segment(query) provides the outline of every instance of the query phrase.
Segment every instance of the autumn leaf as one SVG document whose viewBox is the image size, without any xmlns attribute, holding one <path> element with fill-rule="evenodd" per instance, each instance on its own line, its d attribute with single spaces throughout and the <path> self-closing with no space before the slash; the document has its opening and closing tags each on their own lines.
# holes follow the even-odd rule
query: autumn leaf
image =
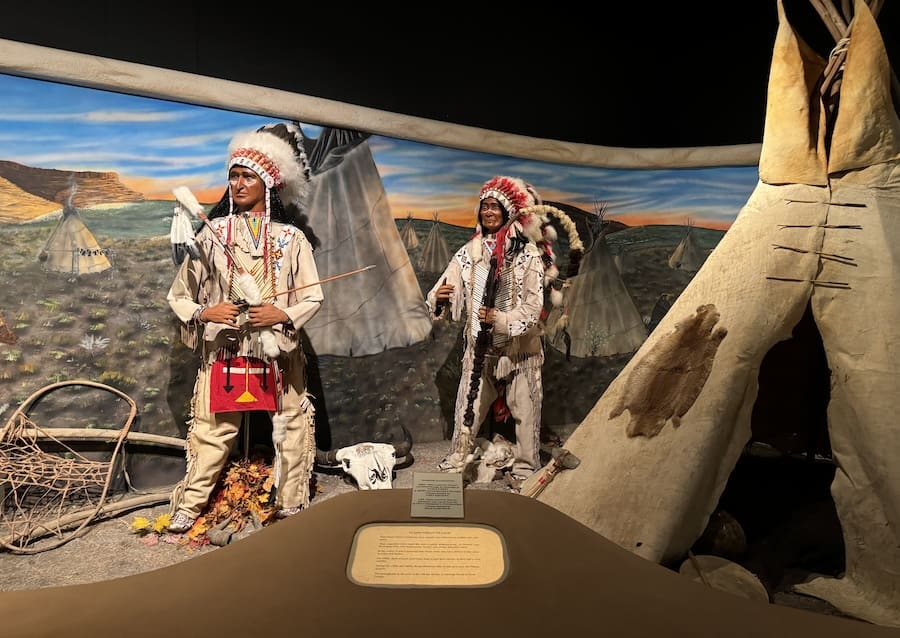
<svg viewBox="0 0 900 638">
<path fill-rule="evenodd" d="M 228 497 L 231 502 L 240 502 L 244 496 L 248 491 L 247 487 L 241 483 L 235 483 L 229 487 L 228 492 Z"/>
<path fill-rule="evenodd" d="M 152 521 L 145 517 L 137 517 L 130 526 L 132 531 L 161 542 L 176 544 L 192 549 L 203 547 L 209 544 L 208 531 L 214 527 L 228 525 L 237 532 L 243 530 L 251 520 L 256 525 L 266 526 L 278 520 L 273 505 L 274 478 L 271 469 L 271 458 L 256 454 L 252 459 L 243 459 L 232 461 L 213 490 L 205 511 L 185 534 L 168 534 L 167 529 L 171 521 L 171 514 L 162 514 Z"/>
<path fill-rule="evenodd" d="M 192 527 L 187 533 L 188 538 L 195 540 L 206 535 L 211 526 L 207 524 L 198 519 Z"/>
<path fill-rule="evenodd" d="M 150 520 L 145 517 L 139 516 L 132 521 L 130 528 L 133 532 L 144 533 L 150 530 L 151 526 Z"/>
<path fill-rule="evenodd" d="M 140 539 L 140 543 L 146 546 L 151 547 L 158 545 L 160 537 L 154 534 L 148 534 Z"/>
<path fill-rule="evenodd" d="M 190 549 L 198 549 L 202 547 L 207 546 L 210 544 L 208 537 L 204 534 L 204 535 L 200 537 L 195 538 L 191 538 L 187 544 Z"/>
<path fill-rule="evenodd" d="M 155 533 L 158 534 L 165 532 L 171 522 L 171 514 L 164 514 L 157 516 L 153 523 L 152 528 Z"/>
</svg>

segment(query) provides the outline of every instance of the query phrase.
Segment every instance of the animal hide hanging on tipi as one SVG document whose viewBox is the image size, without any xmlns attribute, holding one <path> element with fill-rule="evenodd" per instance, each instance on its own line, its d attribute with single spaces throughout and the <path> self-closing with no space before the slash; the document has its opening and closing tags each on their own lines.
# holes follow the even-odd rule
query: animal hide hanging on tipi
<svg viewBox="0 0 900 638">
<path fill-rule="evenodd" d="M 758 393 L 761 362 L 774 345 L 788 338 L 809 308 L 824 344 L 831 381 L 827 420 L 836 472 L 831 489 L 845 544 L 845 570 L 839 578 L 821 576 L 795 589 L 826 600 L 845 613 L 878 624 L 900 627 L 900 426 L 900 277 L 900 124 L 891 97 L 889 62 L 875 18 L 864 1 L 857 0 L 850 28 L 836 117 L 829 117 L 819 90 L 827 64 L 796 33 L 778 2 L 779 25 L 773 52 L 758 184 L 726 234 L 656 328 L 565 443 L 581 461 L 578 469 L 560 473 L 538 498 L 634 553 L 659 562 L 683 558 L 703 531 L 751 434 L 751 416 Z"/>
</svg>

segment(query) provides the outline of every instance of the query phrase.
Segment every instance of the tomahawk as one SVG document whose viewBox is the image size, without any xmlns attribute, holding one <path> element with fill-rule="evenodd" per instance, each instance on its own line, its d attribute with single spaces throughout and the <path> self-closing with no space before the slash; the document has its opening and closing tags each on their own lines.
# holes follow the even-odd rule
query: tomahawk
<svg viewBox="0 0 900 638">
<path fill-rule="evenodd" d="M 572 453 L 564 448 L 560 447 L 553 447 L 551 454 L 552 460 L 545 467 L 529 476 L 520 488 L 520 494 L 527 497 L 536 498 L 553 479 L 564 469 L 576 469 L 580 463 L 580 459 Z"/>
</svg>

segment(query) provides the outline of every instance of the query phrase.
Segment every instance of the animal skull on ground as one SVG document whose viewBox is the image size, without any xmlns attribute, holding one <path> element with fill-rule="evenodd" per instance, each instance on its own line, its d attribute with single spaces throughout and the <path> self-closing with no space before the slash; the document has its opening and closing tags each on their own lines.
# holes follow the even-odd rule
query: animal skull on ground
<svg viewBox="0 0 900 638">
<path fill-rule="evenodd" d="M 480 450 L 475 483 L 489 483 L 498 478 L 503 471 L 512 467 L 515 459 L 515 448 L 513 443 L 497 433 L 489 443 L 486 439 L 478 439 Z"/>
<path fill-rule="evenodd" d="M 365 442 L 338 449 L 336 459 L 342 463 L 342 469 L 354 478 L 360 490 L 375 489 L 390 489 L 392 485 L 393 470 L 396 462 L 395 447 L 387 443 L 371 443 Z"/>
</svg>

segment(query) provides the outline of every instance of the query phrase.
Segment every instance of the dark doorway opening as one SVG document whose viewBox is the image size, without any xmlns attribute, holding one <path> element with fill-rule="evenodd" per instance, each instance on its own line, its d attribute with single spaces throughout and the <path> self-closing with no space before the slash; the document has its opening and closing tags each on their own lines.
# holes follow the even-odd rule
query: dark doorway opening
<svg viewBox="0 0 900 638">
<path fill-rule="evenodd" d="M 785 591 L 811 573 L 839 576 L 844 568 L 844 548 L 842 535 L 830 489 L 835 473 L 827 427 L 827 408 L 830 396 L 830 371 L 821 336 L 813 318 L 811 307 L 807 305 L 806 311 L 788 339 L 774 345 L 764 358 L 759 372 L 759 391 L 751 418 L 751 439 L 729 478 L 709 527 L 693 549 L 695 553 L 716 553 L 737 562 L 755 574 L 772 594 Z M 722 539 L 728 537 L 731 543 L 722 546 Z"/>
</svg>

